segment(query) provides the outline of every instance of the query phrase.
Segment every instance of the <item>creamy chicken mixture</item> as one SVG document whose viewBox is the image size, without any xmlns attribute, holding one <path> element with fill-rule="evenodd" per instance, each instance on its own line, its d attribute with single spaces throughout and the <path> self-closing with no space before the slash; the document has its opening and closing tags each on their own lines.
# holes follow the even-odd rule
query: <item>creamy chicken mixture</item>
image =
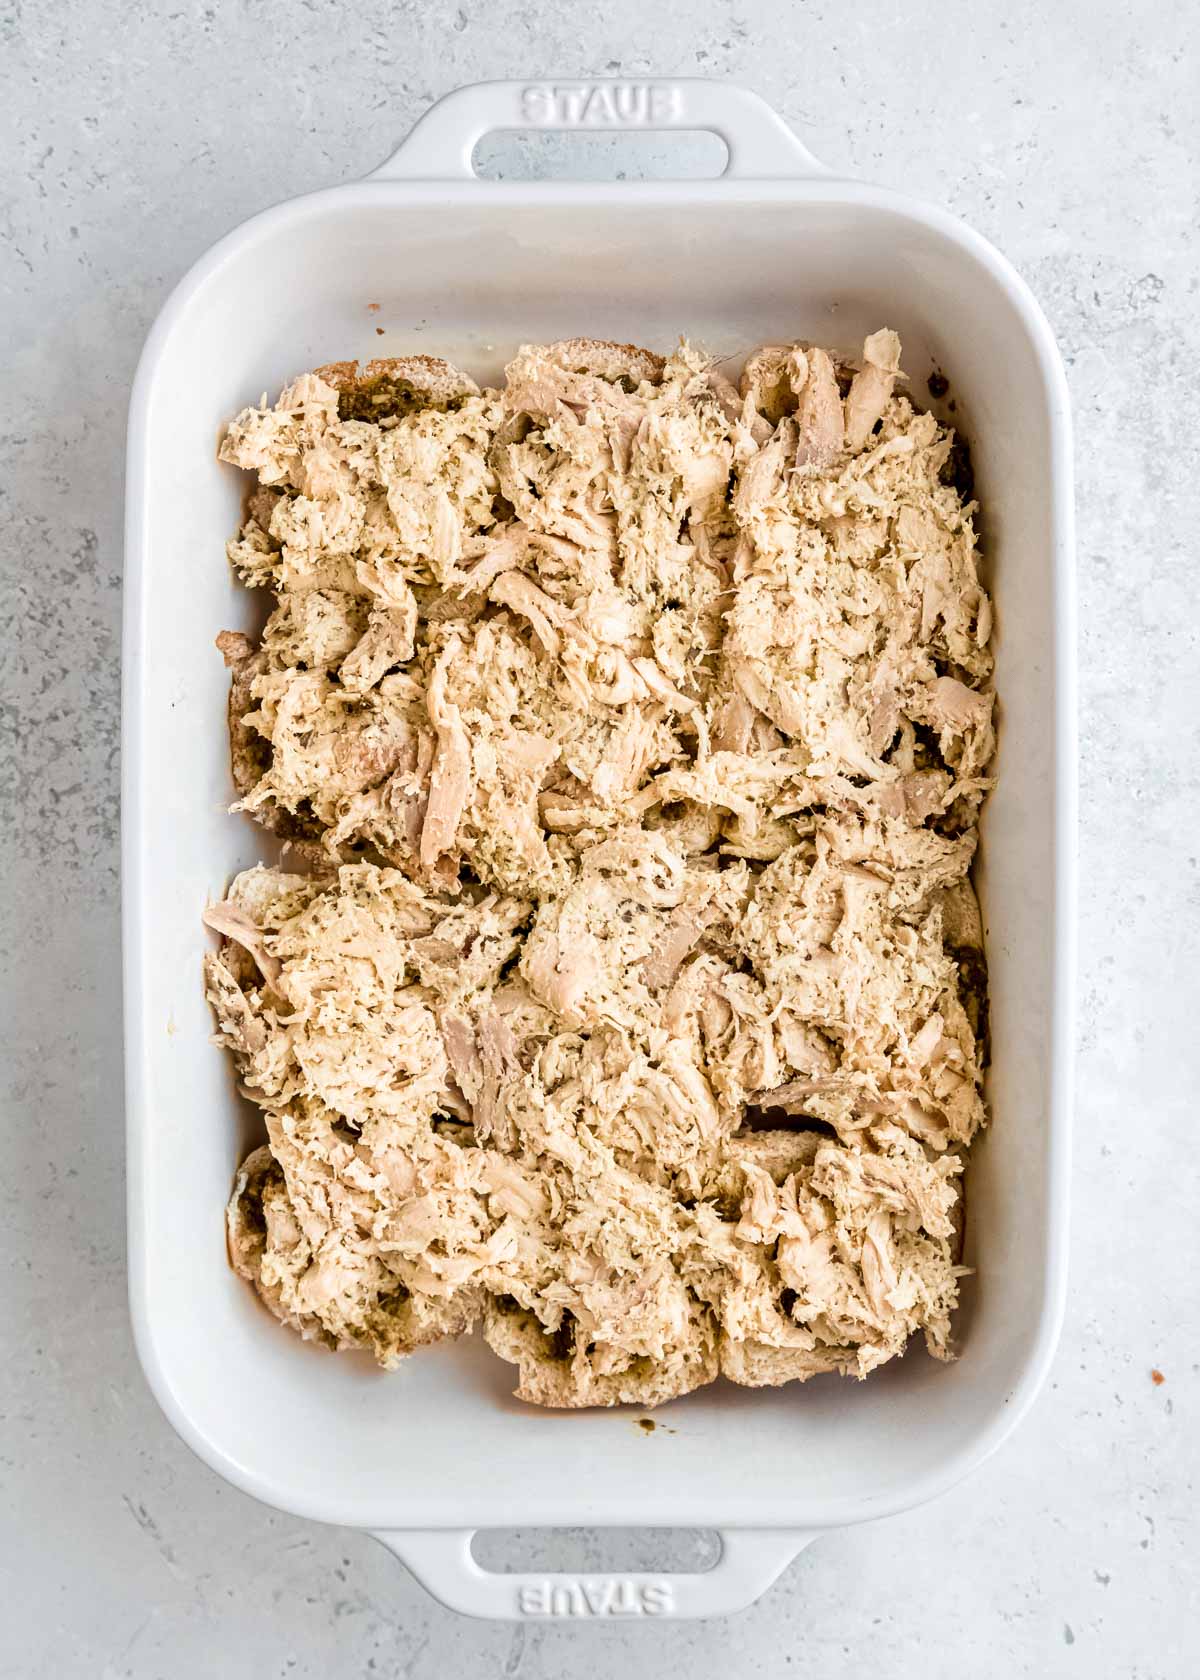
<svg viewBox="0 0 1200 1680">
<path fill-rule="evenodd" d="M 949 1357 L 964 1149 L 983 1120 L 984 973 L 979 912 L 968 876 L 993 747 L 989 600 L 982 587 L 960 445 L 903 394 L 898 337 L 882 329 L 853 361 L 805 344 L 763 347 L 736 385 L 687 343 L 669 357 L 588 340 L 521 349 L 494 390 L 427 359 L 322 368 L 232 422 L 219 455 L 258 479 L 229 557 L 245 582 L 274 596 L 261 641 L 223 632 L 238 803 L 287 843 L 285 865 L 246 871 L 206 918 L 222 939 L 207 961 L 207 990 L 245 1091 L 264 1113 L 267 1141 L 244 1162 L 229 1210 L 231 1255 L 277 1318 L 331 1347 L 369 1348 L 383 1364 L 478 1323 L 493 1350 L 519 1367 L 519 1395 L 545 1405 L 655 1404 L 715 1379 L 771 1385 L 829 1370 L 864 1376 L 921 1332 L 932 1354 Z"/>
</svg>

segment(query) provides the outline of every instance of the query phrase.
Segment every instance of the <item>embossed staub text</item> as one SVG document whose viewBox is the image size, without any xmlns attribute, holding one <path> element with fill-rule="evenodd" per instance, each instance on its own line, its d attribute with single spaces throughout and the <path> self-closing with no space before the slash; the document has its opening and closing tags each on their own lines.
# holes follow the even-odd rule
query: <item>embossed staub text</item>
<svg viewBox="0 0 1200 1680">
<path fill-rule="evenodd" d="M 657 126 L 681 121 L 683 116 L 683 89 L 678 85 L 663 83 L 611 83 L 569 85 L 538 84 L 525 87 L 521 94 L 522 118 L 532 126 L 599 127 Z"/>
<path fill-rule="evenodd" d="M 642 1582 L 620 1578 L 591 1581 L 582 1578 L 566 1580 L 559 1578 L 523 1583 L 517 1590 L 518 1609 L 522 1615 L 533 1617 L 632 1617 L 671 1614 L 674 1608 L 673 1589 L 668 1581 Z"/>
</svg>

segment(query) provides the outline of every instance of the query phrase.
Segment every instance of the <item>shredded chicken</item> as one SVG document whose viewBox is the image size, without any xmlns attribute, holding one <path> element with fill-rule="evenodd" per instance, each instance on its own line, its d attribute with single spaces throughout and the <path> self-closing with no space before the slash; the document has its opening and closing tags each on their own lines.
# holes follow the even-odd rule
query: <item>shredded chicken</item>
<svg viewBox="0 0 1200 1680">
<path fill-rule="evenodd" d="M 748 360 L 738 388 L 686 342 L 671 356 L 587 341 L 523 348 L 493 390 L 427 358 L 319 370 L 231 423 L 219 455 L 258 478 L 229 558 L 245 582 L 274 592 L 261 640 L 223 631 L 238 804 L 298 849 L 304 872 L 260 867 L 241 873 L 205 918 L 222 942 L 207 958 L 207 996 L 267 1137 L 240 1170 L 227 1218 L 232 1259 L 279 1320 L 332 1347 L 365 1347 L 384 1364 L 474 1325 L 519 1372 L 518 1395 L 546 1406 L 652 1405 L 716 1379 L 768 1385 L 835 1371 L 863 1377 L 921 1333 L 933 1355 L 951 1357 L 964 1153 L 984 1119 L 985 965 L 970 871 L 994 747 L 990 603 L 978 579 L 973 509 L 954 482 L 953 436 L 903 395 L 899 339 L 887 329 L 870 335 L 857 362 L 805 343 L 765 347 Z"/>
</svg>

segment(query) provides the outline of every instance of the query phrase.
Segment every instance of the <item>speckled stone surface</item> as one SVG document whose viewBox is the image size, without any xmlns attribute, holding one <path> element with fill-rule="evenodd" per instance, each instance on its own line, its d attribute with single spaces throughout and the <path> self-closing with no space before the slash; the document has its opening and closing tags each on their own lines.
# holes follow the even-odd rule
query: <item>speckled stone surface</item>
<svg viewBox="0 0 1200 1680">
<path fill-rule="evenodd" d="M 5 71 L 5 179 L 0 205 L 5 400 L 0 432 L 0 528 L 3 534 L 2 915 L 4 1132 L 0 1401 L 0 1673 L 15 1680 L 241 1680 L 242 1676 L 572 1677 L 769 1675 L 1168 1680 L 1200 1673 L 1195 1476 L 1200 1465 L 1197 1150 L 1200 759 L 1196 532 L 1200 530 L 1196 11 L 1179 0 L 1071 0 L 1055 5 L 669 3 L 426 5 L 409 0 L 8 3 L 0 8 Z M 483 75 L 700 73 L 742 80 L 764 92 L 828 162 L 946 204 L 999 244 L 1029 276 L 1068 359 L 1078 432 L 1082 789 L 1081 1014 L 1072 1287 L 1065 1337 L 1047 1390 L 1018 1434 L 982 1472 L 931 1508 L 816 1543 L 754 1610 L 726 1624 L 510 1627 L 459 1620 L 436 1606 L 372 1540 L 271 1514 L 218 1481 L 175 1439 L 147 1392 L 134 1359 L 125 1306 L 118 916 L 118 685 L 123 429 L 128 386 L 147 327 L 176 279 L 215 238 L 262 205 L 373 167 L 435 95 Z M 694 1562 L 702 1539 L 523 1538 L 524 1561 Z M 637 170 L 628 145 L 587 166 Z"/>
</svg>

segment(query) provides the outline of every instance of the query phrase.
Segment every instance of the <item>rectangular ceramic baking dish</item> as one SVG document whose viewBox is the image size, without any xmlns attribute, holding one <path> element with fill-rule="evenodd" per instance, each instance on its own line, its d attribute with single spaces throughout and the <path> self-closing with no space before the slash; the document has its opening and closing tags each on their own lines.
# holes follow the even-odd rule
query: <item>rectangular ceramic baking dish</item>
<svg viewBox="0 0 1200 1680">
<path fill-rule="evenodd" d="M 258 216 L 222 240 L 182 280 L 152 330 L 136 378 L 129 427 L 124 694 L 124 904 L 130 1288 L 136 1339 L 147 1378 L 174 1427 L 208 1464 L 248 1493 L 284 1510 L 377 1533 L 446 1605 L 488 1617 L 718 1614 L 752 1602 L 805 1543 L 825 1530 L 889 1514 L 939 1494 L 996 1449 L 1031 1402 L 1051 1360 L 1063 1304 L 1072 1033 L 1075 757 L 1071 447 L 1065 378 L 1048 326 L 1026 287 L 996 250 L 943 211 L 827 173 L 757 97 L 727 84 L 688 82 L 488 84 L 462 89 L 431 108 L 391 160 L 365 181 L 300 198 Z M 513 1372 L 474 1341 L 425 1351 L 388 1376 L 357 1356 L 331 1357 L 275 1325 L 224 1262 L 222 1212 L 235 1167 L 256 1136 L 202 999 L 200 906 L 266 850 L 263 832 L 225 812 L 231 796 L 224 722 L 226 679 L 212 636 L 250 621 L 254 608 L 221 559 L 244 493 L 240 475 L 215 463 L 217 434 L 238 408 L 323 361 L 426 349 L 491 377 L 521 341 L 587 334 L 668 348 L 680 330 L 722 354 L 797 336 L 851 347 L 882 323 L 899 330 L 916 394 L 937 366 L 974 453 L 987 562 L 997 602 L 1002 777 L 985 813 L 980 877 L 992 974 L 991 1126 L 970 1163 L 967 1260 L 976 1267 L 957 1322 L 963 1357 L 948 1368 L 915 1351 L 862 1384 L 832 1377 L 773 1392 L 716 1385 L 667 1408 L 653 1434 L 628 1410 L 550 1415 L 511 1400 Z M 473 175 L 472 148 L 488 131 L 531 127 L 716 131 L 730 151 L 722 179 L 686 183 L 496 184 Z M 591 1577 L 487 1574 L 470 1554 L 474 1529 L 510 1525 L 708 1526 L 722 1532 L 722 1560 L 706 1575 Z"/>
</svg>

